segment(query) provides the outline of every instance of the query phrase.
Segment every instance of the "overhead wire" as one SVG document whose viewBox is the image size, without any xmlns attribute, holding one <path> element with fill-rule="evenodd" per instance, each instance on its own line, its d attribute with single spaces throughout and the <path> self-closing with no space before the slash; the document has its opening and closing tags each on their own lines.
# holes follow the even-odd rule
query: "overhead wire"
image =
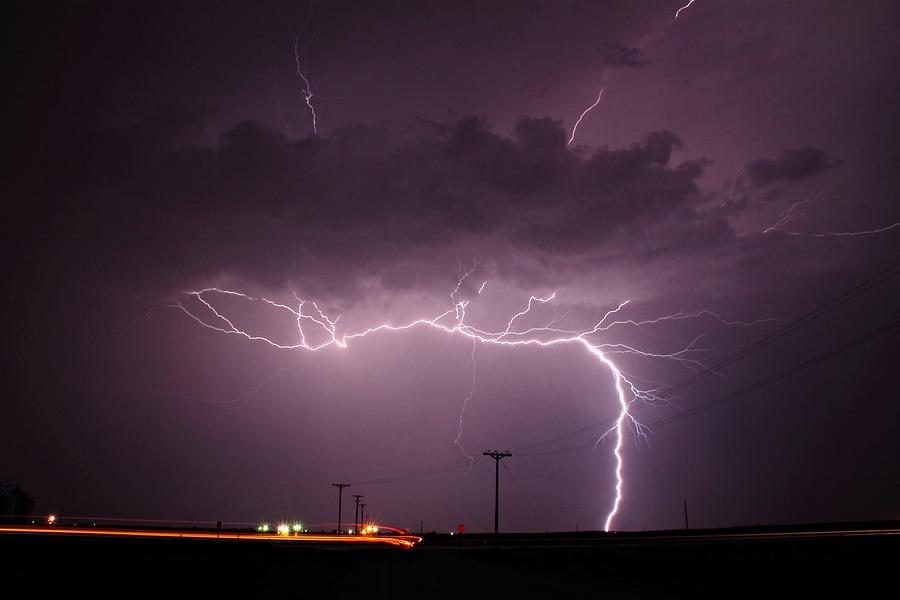
<svg viewBox="0 0 900 600">
<path fill-rule="evenodd" d="M 659 395 L 667 395 L 685 388 L 771 344 L 887 281 L 900 273 L 900 262 L 869 277 L 823 304 L 804 314 L 778 330 L 756 341 L 709 368 L 669 388 Z M 793 366 L 710 401 L 662 419 L 648 425 L 650 429 L 667 425 L 747 394 L 849 350 L 888 332 L 899 326 L 900 322 L 895 321 L 868 332 L 848 342 Z M 595 430 L 601 426 L 610 426 L 618 417 L 608 417 L 575 430 L 537 443 L 515 449 L 514 453 L 523 456 L 541 456 L 565 453 L 580 450 L 597 444 L 596 440 L 566 448 L 541 452 L 526 452 Z M 469 467 L 480 461 L 480 456 L 472 460 L 461 458 L 406 475 L 360 482 L 354 485 L 377 485 L 425 478 Z"/>
<path fill-rule="evenodd" d="M 712 400 L 647 425 L 652 430 L 676 422 L 757 390 L 783 378 L 788 377 L 821 362 L 829 359 L 900 327 L 900 321 L 893 321 L 868 332 L 843 344 L 779 372 Z M 534 453 L 520 452 L 519 456 L 540 456 L 570 452 L 582 449 L 597 444 L 592 441 L 588 443 L 563 449 Z"/>
</svg>

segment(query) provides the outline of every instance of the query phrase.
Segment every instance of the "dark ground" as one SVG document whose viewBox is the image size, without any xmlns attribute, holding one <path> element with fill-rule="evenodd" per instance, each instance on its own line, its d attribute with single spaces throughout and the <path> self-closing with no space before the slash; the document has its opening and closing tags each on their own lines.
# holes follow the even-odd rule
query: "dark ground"
<svg viewBox="0 0 900 600">
<path fill-rule="evenodd" d="M 436 537 L 413 550 L 301 547 L 287 543 L 164 540 L 94 539 L 0 534 L 0 589 L 7 598 L 88 597 L 126 597 L 355 598 L 445 598 L 742 597 L 789 593 L 807 597 L 838 593 L 853 597 L 899 597 L 900 536 L 725 541 L 651 540 L 641 537 L 569 546 L 485 548 L 476 536 L 468 539 L 465 547 Z"/>
</svg>

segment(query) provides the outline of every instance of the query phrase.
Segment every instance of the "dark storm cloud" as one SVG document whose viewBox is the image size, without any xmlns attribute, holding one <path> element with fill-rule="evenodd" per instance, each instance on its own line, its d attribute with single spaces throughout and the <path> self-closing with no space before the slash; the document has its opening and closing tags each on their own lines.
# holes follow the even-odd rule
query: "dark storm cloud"
<svg viewBox="0 0 900 600">
<path fill-rule="evenodd" d="M 68 199 L 49 219 L 68 234 L 92 240 L 78 252 L 98 252 L 97 260 L 119 278 L 157 287 L 178 288 L 226 274 L 274 288 L 296 283 L 312 293 L 354 298 L 360 281 L 373 278 L 389 288 L 428 287 L 437 275 L 433 265 L 463 254 L 488 254 L 496 262 L 513 262 L 521 251 L 573 259 L 598 251 L 621 252 L 636 260 L 650 261 L 664 253 L 694 252 L 729 235 L 727 223 L 700 212 L 703 196 L 696 183 L 704 171 L 699 163 L 669 164 L 673 150 L 682 147 L 682 141 L 671 131 L 653 132 L 628 148 L 571 151 L 561 122 L 546 118 L 520 118 L 509 138 L 494 133 L 483 119 L 468 117 L 450 125 L 427 123 L 358 125 L 337 130 L 325 137 L 290 140 L 257 123 L 242 122 L 225 133 L 218 148 L 187 144 L 206 112 L 195 109 L 163 111 L 139 125 L 80 136 L 58 151 L 56 172 L 67 174 L 44 191 L 47 198 L 57 194 Z M 518 270 L 507 265 L 504 272 L 515 278 Z"/>
<path fill-rule="evenodd" d="M 840 160 L 819 149 L 806 146 L 795 149 L 785 149 L 777 159 L 757 159 L 746 164 L 746 171 L 751 183 L 758 187 L 765 186 L 780 181 L 794 181 L 813 177 L 827 170 L 840 166 Z"/>
<path fill-rule="evenodd" d="M 565 209 L 546 214 L 519 232 L 518 243 L 556 253 L 581 253 L 605 247 L 618 236 L 619 248 L 627 248 L 639 255 L 649 248 L 643 243 L 649 231 L 654 231 L 653 246 L 669 241 L 669 231 L 678 238 L 693 226 L 706 231 L 708 217 L 697 211 L 703 197 L 695 181 L 704 173 L 700 164 L 688 162 L 673 168 L 669 166 L 672 150 L 682 147 L 682 141 L 673 132 L 652 132 L 639 142 L 626 149 L 599 148 L 577 164 L 577 170 L 571 174 L 571 186 L 557 204 Z"/>
<path fill-rule="evenodd" d="M 791 232 L 869 229 L 898 221 L 896 133 L 900 90 L 897 1 L 845 2 L 697 2 L 672 24 L 679 3 L 608 1 L 317 2 L 304 40 L 321 136 L 300 139 L 312 129 L 293 54 L 294 35 L 310 15 L 310 3 L 294 2 L 114 2 L 12 3 L 8 119 L 12 188 L 6 195 L 5 331 L 10 351 L 3 377 L 7 450 L 0 457 L 0 478 L 21 480 L 43 509 L 112 516 L 236 520 L 289 515 L 320 523 L 334 518 L 333 481 L 350 481 L 392 525 L 444 529 L 465 521 L 471 532 L 492 526 L 493 472 L 481 461 L 474 470 L 366 488 L 358 481 L 423 472 L 457 457 L 459 403 L 477 383 L 461 439 L 469 448 L 507 446 L 517 453 L 510 465 L 530 502 L 505 495 L 504 529 L 560 529 L 599 527 L 613 490 L 610 446 L 590 444 L 602 431 L 586 432 L 586 451 L 529 458 L 514 448 L 552 439 L 614 413 L 608 371 L 570 357 L 571 348 L 490 348 L 430 334 L 372 336 L 348 352 L 286 353 L 203 329 L 177 310 L 155 310 L 171 293 L 208 284 L 288 300 L 290 288 L 342 317 L 338 332 L 421 316 L 449 303 L 459 263 L 485 265 L 459 297 L 470 298 L 487 278 L 486 293 L 470 306 L 469 324 L 503 327 L 531 295 L 559 290 L 554 303 L 535 309 L 534 324 L 591 325 L 616 301 L 631 300 L 620 316 L 641 319 L 704 308 L 740 320 L 805 315 L 896 260 L 900 228 L 861 237 L 817 237 L 767 229 L 815 184 L 826 195 L 799 210 Z M 685 497 L 699 526 L 895 518 L 899 500 L 894 382 L 890 377 L 898 340 L 894 334 L 736 402 L 654 431 L 650 446 L 624 447 L 626 477 L 619 529 L 680 527 Z M 756 382 L 894 320 L 900 294 L 896 277 L 674 398 L 664 417 Z M 768 335 L 782 324 L 728 328 L 704 317 L 612 333 L 637 347 L 672 351 L 694 339 L 707 367 Z M 690 374 L 660 360 L 611 355 L 649 387 L 666 390 Z M 246 323 L 288 337 L 294 323 L 249 309 Z M 569 129 L 604 85 L 604 98 L 582 121 L 576 146 L 566 146 Z M 244 409 L 217 414 L 238 397 Z"/>
<path fill-rule="evenodd" d="M 600 54 L 603 66 L 614 68 L 621 68 L 625 67 L 638 68 L 645 66 L 649 60 L 644 51 L 637 47 L 631 47 L 616 43 L 609 43 L 602 48 Z"/>
</svg>

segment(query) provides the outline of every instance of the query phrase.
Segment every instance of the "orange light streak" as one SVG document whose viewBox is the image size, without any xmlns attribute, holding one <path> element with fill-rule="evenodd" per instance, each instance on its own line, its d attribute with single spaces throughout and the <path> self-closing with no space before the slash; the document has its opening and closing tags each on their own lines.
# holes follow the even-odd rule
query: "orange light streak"
<svg viewBox="0 0 900 600">
<path fill-rule="evenodd" d="M 423 539 L 417 536 L 371 536 L 353 535 L 307 534 L 289 536 L 274 534 L 215 532 L 166 531 L 148 530 L 129 530 L 89 527 L 80 528 L 68 527 L 0 527 L 0 533 L 17 533 L 119 537 L 142 538 L 199 539 L 209 539 L 255 541 L 273 541 L 285 543 L 313 543 L 365 544 L 374 545 L 380 544 L 411 548 Z"/>
</svg>

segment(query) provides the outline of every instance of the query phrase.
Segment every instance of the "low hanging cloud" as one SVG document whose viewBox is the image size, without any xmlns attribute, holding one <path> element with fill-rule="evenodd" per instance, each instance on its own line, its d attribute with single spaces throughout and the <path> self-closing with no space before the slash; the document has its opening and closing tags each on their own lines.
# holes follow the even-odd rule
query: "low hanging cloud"
<svg viewBox="0 0 900 600">
<path fill-rule="evenodd" d="M 289 140 L 259 123 L 243 122 L 226 132 L 217 148 L 181 142 L 191 123 L 169 117 L 175 125 L 171 141 L 158 140 L 158 118 L 141 126 L 87 136 L 55 150 L 53 183 L 34 191 L 48 209 L 32 215 L 32 225 L 68 241 L 73 259 L 102 268 L 106 276 L 162 294 L 226 276 L 271 288 L 292 287 L 312 296 L 338 298 L 349 302 L 371 293 L 373 284 L 389 290 L 444 290 L 460 257 L 489 259 L 498 275 L 526 287 L 540 280 L 547 286 L 588 273 L 597 278 L 598 266 L 619 279 L 663 281 L 659 273 L 671 273 L 674 265 L 691 271 L 737 260 L 748 251 L 748 241 L 737 239 L 724 215 L 708 209 L 710 194 L 699 186 L 705 161 L 671 162 L 672 153 L 684 143 L 671 131 L 652 132 L 625 148 L 570 149 L 562 123 L 549 118 L 521 118 L 509 138 L 493 132 L 482 118 L 468 117 L 453 123 L 368 124 L 339 129 L 326 136 Z M 753 175 L 763 181 L 816 170 L 789 153 L 787 160 L 755 167 Z M 146 142 L 150 130 L 157 131 L 153 145 Z"/>
<path fill-rule="evenodd" d="M 746 172 L 752 185 L 756 187 L 767 186 L 780 181 L 796 181 L 813 177 L 833 168 L 840 166 L 840 160 L 819 149 L 807 146 L 795 149 L 785 149 L 777 159 L 757 159 L 746 164 Z"/>
<path fill-rule="evenodd" d="M 649 61 L 646 54 L 641 48 L 626 46 L 619 43 L 608 43 L 601 48 L 600 55 L 602 63 L 605 67 L 616 68 L 640 68 L 646 65 Z"/>
</svg>

